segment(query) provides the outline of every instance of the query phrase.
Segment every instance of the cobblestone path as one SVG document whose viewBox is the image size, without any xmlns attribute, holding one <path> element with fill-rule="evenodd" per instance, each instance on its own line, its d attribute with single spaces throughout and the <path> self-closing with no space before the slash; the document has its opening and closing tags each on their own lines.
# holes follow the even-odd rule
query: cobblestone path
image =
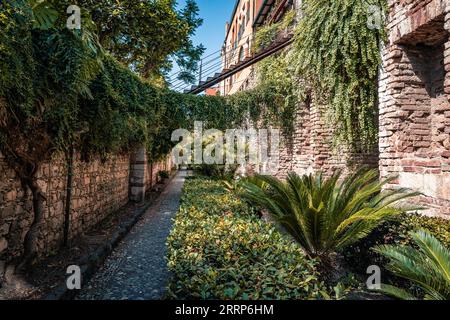
<svg viewBox="0 0 450 320">
<path fill-rule="evenodd" d="M 127 236 L 123 240 L 90 281 L 84 287 L 76 299 L 85 300 L 150 300 L 161 299 L 164 295 L 169 274 L 166 267 L 166 239 L 170 232 L 172 225 L 172 219 L 178 210 L 182 187 L 184 183 L 186 172 L 179 172 L 173 179 L 153 205 L 148 210 Z"/>
</svg>

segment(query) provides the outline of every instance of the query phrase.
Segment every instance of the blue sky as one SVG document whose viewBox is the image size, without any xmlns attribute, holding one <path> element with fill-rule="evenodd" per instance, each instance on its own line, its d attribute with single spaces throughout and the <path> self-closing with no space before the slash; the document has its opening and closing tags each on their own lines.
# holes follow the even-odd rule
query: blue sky
<svg viewBox="0 0 450 320">
<path fill-rule="evenodd" d="M 230 18 L 235 4 L 235 0 L 197 0 L 197 3 L 200 9 L 199 16 L 204 19 L 203 25 L 198 30 L 194 38 L 195 45 L 201 43 L 206 47 L 205 56 L 220 49 L 223 43 L 225 36 L 225 24 Z M 179 5 L 183 6 L 186 0 L 179 0 Z"/>
<path fill-rule="evenodd" d="M 196 0 L 200 10 L 199 15 L 204 21 L 202 26 L 197 31 L 193 39 L 195 45 L 203 44 L 206 49 L 203 56 L 206 57 L 214 52 L 214 55 L 206 59 L 206 61 L 216 58 L 216 59 L 220 56 L 220 52 L 218 52 L 222 47 L 225 37 L 225 23 L 230 20 L 235 4 L 235 0 Z M 170 73 L 171 75 L 176 73 L 180 69 L 175 65 L 173 69 Z M 179 0 L 178 3 L 180 7 L 184 6 L 186 0 Z"/>
</svg>

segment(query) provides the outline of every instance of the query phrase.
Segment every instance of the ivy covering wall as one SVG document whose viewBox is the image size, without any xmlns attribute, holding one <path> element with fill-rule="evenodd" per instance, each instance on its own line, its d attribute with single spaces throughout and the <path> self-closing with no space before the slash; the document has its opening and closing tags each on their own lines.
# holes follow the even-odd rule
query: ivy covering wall
<svg viewBox="0 0 450 320">
<path fill-rule="evenodd" d="M 257 83 L 254 89 L 236 95 L 231 99 L 239 104 L 246 105 L 252 119 L 264 121 L 282 127 L 288 137 L 292 131 L 296 112 L 306 101 L 313 97 L 314 103 L 325 106 L 323 116 L 333 129 L 335 145 L 344 145 L 357 152 L 371 151 L 376 147 L 378 139 L 378 72 L 381 65 L 380 49 L 386 37 L 384 20 L 387 4 L 386 0 L 338 0 L 331 3 L 327 0 L 303 0 L 299 17 L 294 11 L 288 12 L 281 22 L 261 27 L 256 33 L 255 50 L 259 50 L 272 43 L 281 32 L 294 32 L 294 44 L 286 49 L 259 62 L 256 67 Z"/>
<path fill-rule="evenodd" d="M 295 41 L 290 58 L 290 63 L 295 69 L 295 74 L 309 82 L 318 103 L 326 105 L 328 110 L 327 115 L 334 128 L 336 141 L 356 149 L 370 150 L 376 145 L 378 133 L 378 98 L 377 94 L 378 84 L 378 71 L 381 64 L 380 49 L 386 34 L 383 18 L 387 5 L 387 0 L 340 0 L 331 2 L 327 0 L 303 0 L 302 5 L 302 16 L 295 30 Z"/>
<path fill-rule="evenodd" d="M 24 264 L 30 264 L 36 255 L 39 226 L 43 220 L 46 195 L 37 181 L 37 175 L 42 165 L 56 153 L 65 154 L 69 168 L 74 149 L 82 152 L 83 158 L 87 161 L 95 155 L 106 159 L 109 155 L 125 152 L 137 146 L 146 145 L 151 160 L 156 160 L 166 155 L 172 147 L 171 132 L 180 127 L 189 129 L 192 122 L 199 115 L 212 126 L 223 127 L 231 122 L 230 118 L 236 119 L 233 113 L 224 108 L 223 98 L 206 98 L 183 95 L 156 87 L 138 76 L 106 52 L 100 44 L 95 30 L 89 22 L 80 30 L 69 30 L 61 21 L 38 28 L 36 22 L 36 13 L 45 16 L 45 8 L 34 8 L 31 1 L 19 0 L 12 2 L 2 2 L 0 9 L 0 105 L 0 150 L 8 163 L 21 180 L 25 190 L 30 190 L 33 197 L 33 222 L 24 239 Z"/>
</svg>

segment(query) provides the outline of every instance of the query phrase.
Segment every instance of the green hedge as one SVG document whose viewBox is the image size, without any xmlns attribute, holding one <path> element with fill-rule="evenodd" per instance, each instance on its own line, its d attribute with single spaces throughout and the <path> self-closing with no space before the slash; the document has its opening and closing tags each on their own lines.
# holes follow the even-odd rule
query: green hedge
<svg viewBox="0 0 450 320">
<path fill-rule="evenodd" d="M 316 269 L 317 261 L 306 258 L 295 243 L 286 238 L 270 225 L 257 218 L 249 207 L 231 194 L 224 191 L 219 181 L 198 178 L 187 180 L 184 189 L 181 207 L 175 220 L 175 224 L 168 241 L 169 252 L 168 257 L 168 265 L 173 276 L 169 285 L 170 298 L 188 299 L 319 299 L 325 291 L 324 285 L 318 280 L 319 275 Z"/>
</svg>

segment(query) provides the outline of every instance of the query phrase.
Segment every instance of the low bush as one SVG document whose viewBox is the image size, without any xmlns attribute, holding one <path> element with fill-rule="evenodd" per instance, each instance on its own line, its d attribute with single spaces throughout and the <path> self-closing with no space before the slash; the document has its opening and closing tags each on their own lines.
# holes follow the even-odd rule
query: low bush
<svg viewBox="0 0 450 320">
<path fill-rule="evenodd" d="M 235 178 L 234 177 L 237 169 L 237 166 L 233 165 L 231 166 L 227 165 L 209 164 L 201 164 L 203 165 L 198 165 L 194 166 L 194 170 L 199 174 L 208 177 L 213 178 L 226 179 L 226 180 Z"/>
<path fill-rule="evenodd" d="M 420 229 L 427 231 L 439 240 L 442 244 L 448 248 L 450 247 L 450 221 L 442 218 L 424 216 L 416 213 L 414 214 L 405 213 L 397 217 L 393 220 L 386 222 L 371 232 L 369 236 L 349 247 L 343 253 L 348 264 L 355 271 L 359 273 L 365 273 L 368 266 L 375 264 L 381 266 L 386 264 L 387 260 L 373 250 L 374 247 L 381 245 L 393 244 L 402 245 L 410 245 L 414 243 L 411 237 L 411 232 Z"/>
<path fill-rule="evenodd" d="M 206 178 L 200 178 L 196 177 L 185 184 L 182 199 L 182 203 L 187 205 L 193 206 L 198 209 L 203 211 L 207 211 L 210 215 L 214 214 L 218 215 L 229 214 L 233 214 L 243 216 L 253 214 L 254 209 L 232 194 L 225 191 L 220 181 L 217 181 Z"/>
<path fill-rule="evenodd" d="M 390 226 L 389 230 L 393 235 L 397 244 L 403 244 L 408 245 L 413 242 L 410 232 L 419 229 L 423 229 L 429 231 L 435 238 L 446 246 L 450 248 L 450 220 L 436 217 L 429 217 L 418 214 L 405 214 L 400 217 Z"/>
<path fill-rule="evenodd" d="M 167 171 L 159 171 L 158 174 L 161 180 L 162 179 L 168 179 L 170 177 L 170 173 Z"/>
<path fill-rule="evenodd" d="M 318 279 L 319 275 L 316 269 L 318 262 L 312 259 L 307 259 L 297 244 L 280 233 L 273 226 L 262 221 L 255 216 L 251 208 L 231 193 L 225 191 L 220 182 L 204 179 L 187 179 L 184 189 L 181 207 L 175 220 L 175 224 L 168 241 L 169 252 L 168 257 L 168 266 L 173 276 L 169 285 L 169 297 L 180 299 L 319 299 L 326 296 L 324 286 Z"/>
</svg>

